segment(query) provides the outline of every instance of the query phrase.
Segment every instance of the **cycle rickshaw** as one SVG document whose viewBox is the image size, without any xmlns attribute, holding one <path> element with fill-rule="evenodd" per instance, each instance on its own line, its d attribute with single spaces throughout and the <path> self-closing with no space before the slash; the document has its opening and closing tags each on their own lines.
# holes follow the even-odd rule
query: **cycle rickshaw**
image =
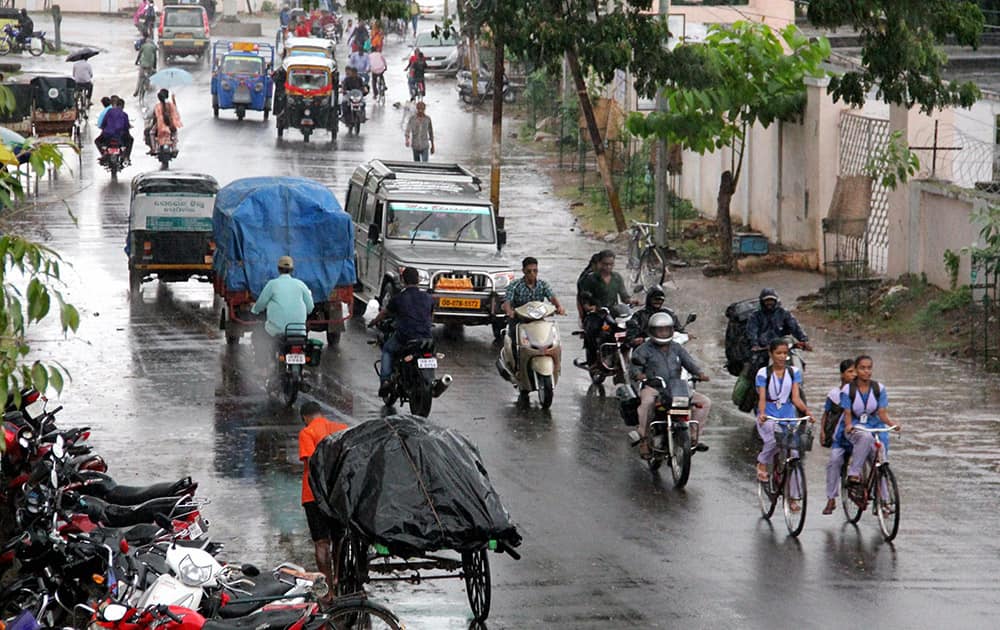
<svg viewBox="0 0 1000 630">
<path fill-rule="evenodd" d="M 329 518 L 334 532 L 343 533 L 336 550 L 335 563 L 340 594 L 364 591 L 365 584 L 384 581 L 416 582 L 448 578 L 464 580 L 474 620 L 483 622 L 490 613 L 491 593 L 489 552 L 505 553 L 518 560 L 516 548 L 522 540 L 491 484 L 476 447 L 457 431 L 435 425 L 418 416 L 400 414 L 365 422 L 323 441 L 310 459 L 310 484 L 319 506 Z"/>
</svg>

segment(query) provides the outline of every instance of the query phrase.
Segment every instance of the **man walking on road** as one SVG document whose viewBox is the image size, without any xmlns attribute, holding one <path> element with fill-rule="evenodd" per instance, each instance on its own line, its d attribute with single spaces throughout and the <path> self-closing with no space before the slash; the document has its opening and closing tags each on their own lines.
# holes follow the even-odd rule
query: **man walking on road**
<svg viewBox="0 0 1000 630">
<path fill-rule="evenodd" d="M 301 418 L 305 427 L 299 433 L 299 458 L 304 464 L 301 500 L 314 546 L 317 569 L 325 575 L 332 592 L 334 584 L 332 572 L 332 542 L 340 540 L 340 532 L 332 532 L 330 520 L 319 509 L 309 483 L 309 459 L 315 451 L 319 443 L 329 435 L 347 429 L 347 425 L 329 420 L 322 416 L 319 404 L 313 401 L 303 403 L 300 409 Z"/>
<path fill-rule="evenodd" d="M 423 101 L 416 103 L 416 114 L 410 118 L 407 124 L 405 134 L 405 144 L 412 149 L 413 160 L 427 162 L 430 154 L 435 153 L 435 147 L 432 121 L 426 114 L 426 105 Z"/>
</svg>

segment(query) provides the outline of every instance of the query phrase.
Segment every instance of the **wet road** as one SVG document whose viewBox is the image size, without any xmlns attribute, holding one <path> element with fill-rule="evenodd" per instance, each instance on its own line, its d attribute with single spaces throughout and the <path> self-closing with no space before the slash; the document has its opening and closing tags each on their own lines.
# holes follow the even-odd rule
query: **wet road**
<svg viewBox="0 0 1000 630">
<path fill-rule="evenodd" d="M 673 491 L 666 477 L 652 477 L 627 445 L 614 401 L 590 395 L 584 372 L 566 367 L 551 412 L 517 410 L 515 391 L 496 374 L 491 336 L 486 329 L 467 329 L 459 340 L 439 335 L 444 367 L 456 382 L 432 410 L 434 421 L 457 428 L 478 444 L 495 485 L 524 535 L 521 562 L 494 555 L 492 628 L 824 627 L 863 624 L 886 628 L 993 628 L 1000 605 L 996 590 L 997 560 L 1000 406 L 997 382 L 961 365 L 914 351 L 816 331 L 806 379 L 811 400 L 818 401 L 836 381 L 839 359 L 864 351 L 875 356 L 876 378 L 887 385 L 893 413 L 905 423 L 905 435 L 891 450 L 903 500 L 902 528 L 895 544 L 884 544 L 870 513 L 857 526 L 845 525 L 841 515 L 821 516 L 825 451 L 817 446 L 806 462 L 812 499 L 801 539 L 788 539 L 782 520 L 761 521 L 756 504 L 751 421 L 727 402 L 733 380 L 721 367 L 725 304 L 756 294 L 760 286 L 775 286 L 787 301 L 822 284 L 818 275 L 773 272 L 749 277 L 708 280 L 693 270 L 678 273 L 679 289 L 667 298 L 676 311 L 700 313 L 689 348 L 708 365 L 713 381 L 702 388 L 715 402 L 706 439 L 712 450 L 696 457 L 687 491 Z M 67 341 L 43 330 L 38 353 L 60 360 L 74 376 L 61 398 L 63 423 L 94 426 L 94 440 L 120 482 L 139 483 L 191 474 L 200 482 L 213 537 L 227 542 L 227 557 L 271 565 L 288 558 L 311 566 L 311 547 L 298 500 L 300 471 L 296 458 L 297 417 L 268 400 L 250 365 L 250 346 L 227 347 L 218 328 L 218 308 L 208 284 L 144 285 L 141 299 L 129 301 L 124 253 L 129 176 L 157 167 L 151 157 L 139 155 L 121 183 L 111 183 L 87 143 L 82 168 L 43 185 L 39 203 L 27 216 L 25 227 L 58 249 L 74 266 L 66 273 L 68 297 L 83 313 L 79 335 Z M 231 114 L 212 120 L 205 68 L 191 66 L 197 82 L 177 92 L 184 125 L 177 168 L 211 173 L 223 184 L 246 175 L 285 174 L 312 177 L 330 186 L 342 201 L 352 168 L 369 157 L 405 158 L 399 112 L 391 106 L 405 91 L 400 60 L 406 49 L 394 40 L 390 45 L 390 106 L 370 108 L 370 120 L 358 137 L 303 145 L 294 132 L 283 141 L 252 112 L 241 124 Z M 511 260 L 530 253 L 541 258 L 541 273 L 569 303 L 575 277 L 598 244 L 574 233 L 572 215 L 552 194 L 536 158 L 508 145 L 502 208 L 508 219 Z M 311 395 L 329 412 L 354 423 L 382 414 L 371 364 L 376 358 L 362 326 L 353 321 L 340 346 L 325 352 L 320 380 Z M 459 106 L 451 79 L 428 81 L 428 111 L 437 125 L 438 161 L 457 160 L 487 173 L 489 113 Z M 379 586 L 375 589 L 412 629 L 466 628 L 469 608 L 459 581 Z M 131 24 L 67 18 L 63 30 L 110 49 L 96 60 L 98 93 L 131 94 L 134 79 Z M 568 318 L 561 321 L 566 365 L 580 354 Z"/>
</svg>

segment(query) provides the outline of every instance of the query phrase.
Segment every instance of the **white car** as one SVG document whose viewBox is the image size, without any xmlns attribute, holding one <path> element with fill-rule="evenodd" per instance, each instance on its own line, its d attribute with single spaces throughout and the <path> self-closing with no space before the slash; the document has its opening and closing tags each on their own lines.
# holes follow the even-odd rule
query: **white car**
<svg viewBox="0 0 1000 630">
<path fill-rule="evenodd" d="M 429 31 L 418 34 L 415 45 L 424 54 L 427 65 L 427 72 L 438 74 L 449 74 L 453 75 L 458 71 L 460 64 L 460 58 L 458 42 L 452 37 L 435 37 L 433 33 Z M 407 61 L 413 53 L 412 49 Z"/>
</svg>

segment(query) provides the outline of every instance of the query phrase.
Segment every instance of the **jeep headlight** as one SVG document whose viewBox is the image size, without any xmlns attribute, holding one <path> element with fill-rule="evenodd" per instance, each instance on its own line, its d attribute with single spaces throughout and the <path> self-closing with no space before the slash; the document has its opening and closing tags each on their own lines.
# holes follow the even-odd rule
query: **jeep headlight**
<svg viewBox="0 0 1000 630">
<path fill-rule="evenodd" d="M 233 85 L 229 82 L 227 81 L 223 81 L 222 80 L 221 85 L 222 90 L 227 91 L 231 90 L 232 86 Z"/>
<path fill-rule="evenodd" d="M 498 292 L 504 291 L 507 287 L 515 278 L 516 273 L 513 271 L 505 271 L 491 274 L 494 285 L 494 290 Z"/>
<path fill-rule="evenodd" d="M 198 566 L 189 554 L 179 563 L 178 570 L 178 576 L 183 584 L 187 586 L 199 586 L 211 579 L 212 575 L 212 565 Z"/>
</svg>

